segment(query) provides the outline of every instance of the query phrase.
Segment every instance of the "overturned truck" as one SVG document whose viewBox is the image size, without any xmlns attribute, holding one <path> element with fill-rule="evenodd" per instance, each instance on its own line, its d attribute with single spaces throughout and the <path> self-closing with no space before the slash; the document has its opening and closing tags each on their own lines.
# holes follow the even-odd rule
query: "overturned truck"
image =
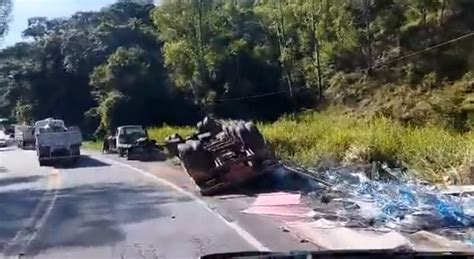
<svg viewBox="0 0 474 259">
<path fill-rule="evenodd" d="M 176 134 L 166 139 L 166 144 L 168 152 L 172 156 L 177 155 L 186 171 L 200 188 L 202 195 L 217 195 L 254 179 L 263 173 L 268 167 L 276 164 L 269 152 L 264 139 L 255 125 L 251 122 L 237 121 L 229 121 L 217 120 L 207 117 L 197 125 L 197 133 L 187 137 L 184 139 L 180 136 Z"/>
</svg>

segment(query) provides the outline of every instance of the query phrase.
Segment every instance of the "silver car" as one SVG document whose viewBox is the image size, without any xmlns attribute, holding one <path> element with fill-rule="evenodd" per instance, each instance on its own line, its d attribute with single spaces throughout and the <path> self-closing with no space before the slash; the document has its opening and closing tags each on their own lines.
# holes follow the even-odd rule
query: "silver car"
<svg viewBox="0 0 474 259">
<path fill-rule="evenodd" d="M 6 147 L 7 145 L 7 140 L 4 136 L 0 136 L 0 147 Z"/>
</svg>

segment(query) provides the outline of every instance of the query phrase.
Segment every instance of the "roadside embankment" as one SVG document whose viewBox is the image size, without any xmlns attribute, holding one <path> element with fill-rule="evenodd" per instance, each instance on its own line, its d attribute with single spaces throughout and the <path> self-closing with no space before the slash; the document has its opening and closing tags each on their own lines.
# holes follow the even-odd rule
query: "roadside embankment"
<svg viewBox="0 0 474 259">
<path fill-rule="evenodd" d="M 296 115 L 288 115 L 273 123 L 259 123 L 259 127 L 275 153 L 281 159 L 306 166 L 318 166 L 326 161 L 330 161 L 345 164 L 356 164 L 377 161 L 382 161 L 397 165 L 404 164 L 420 177 L 432 182 L 455 184 L 465 184 L 471 182 L 471 171 L 470 166 L 472 161 L 474 148 L 474 133 L 456 133 L 436 125 L 431 125 L 415 127 L 403 125 L 397 121 L 382 117 L 367 119 L 355 118 L 333 109 L 322 112 L 307 112 Z M 167 126 L 149 129 L 150 136 L 159 141 L 176 132 L 184 136 L 193 130 L 189 127 L 176 127 Z"/>
<path fill-rule="evenodd" d="M 376 117 L 368 119 L 352 117 L 332 108 L 322 112 L 307 112 L 296 115 L 285 116 L 273 123 L 259 123 L 259 127 L 275 153 L 280 159 L 306 166 L 319 166 L 329 161 L 339 163 L 344 165 L 368 163 L 374 161 L 382 161 L 397 166 L 403 165 L 411 169 L 419 177 L 432 182 L 452 184 L 470 184 L 474 179 L 471 167 L 474 149 L 474 133 L 456 133 L 435 124 L 415 127 L 403 125 L 398 121 L 382 117 Z M 166 126 L 152 128 L 148 130 L 150 137 L 162 142 L 166 137 L 175 133 L 185 136 L 193 131 L 193 127 L 179 127 Z M 88 149 L 100 150 L 101 142 L 87 142 L 83 145 Z"/>
</svg>

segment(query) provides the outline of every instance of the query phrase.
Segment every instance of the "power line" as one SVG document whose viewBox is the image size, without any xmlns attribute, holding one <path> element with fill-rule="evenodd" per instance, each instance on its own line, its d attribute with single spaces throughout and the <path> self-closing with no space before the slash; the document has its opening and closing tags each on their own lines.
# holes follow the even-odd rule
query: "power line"
<svg viewBox="0 0 474 259">
<path fill-rule="evenodd" d="M 456 38 L 437 44 L 421 50 L 393 59 L 378 65 L 374 66 L 374 68 L 377 68 L 412 57 L 431 50 L 462 40 L 469 37 L 474 36 L 474 32 L 471 32 Z M 259 98 L 287 93 L 287 91 L 280 91 L 276 92 L 270 92 L 262 94 L 244 97 L 232 98 L 222 98 L 214 99 L 215 102 L 226 102 L 246 100 L 254 99 Z"/>
<path fill-rule="evenodd" d="M 234 98 L 230 98 L 214 99 L 214 101 L 219 102 L 236 101 L 254 99 L 268 96 L 279 95 L 285 93 L 287 93 L 287 91 L 279 91 L 277 92 L 270 92 L 262 94 L 256 95 L 251 96 Z"/>
<path fill-rule="evenodd" d="M 471 32 L 456 38 L 437 44 L 421 50 L 393 59 L 378 65 L 373 68 L 379 68 L 379 67 L 403 60 L 417 55 L 440 47 L 462 40 L 469 37 L 474 36 L 474 32 Z"/>
</svg>

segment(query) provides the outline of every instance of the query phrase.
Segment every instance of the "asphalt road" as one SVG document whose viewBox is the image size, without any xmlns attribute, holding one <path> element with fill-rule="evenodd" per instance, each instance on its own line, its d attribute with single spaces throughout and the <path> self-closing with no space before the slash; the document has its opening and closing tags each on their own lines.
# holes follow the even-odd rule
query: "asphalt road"
<svg viewBox="0 0 474 259">
<path fill-rule="evenodd" d="M 20 255 L 37 258 L 195 258 L 206 254 L 227 252 L 257 250 L 276 250 L 280 251 L 308 249 L 309 245 L 303 243 L 278 228 L 279 224 L 268 219 L 252 215 L 244 215 L 239 211 L 252 202 L 253 197 L 222 198 L 224 197 L 204 198 L 199 196 L 195 187 L 187 176 L 179 170 L 171 168 L 164 163 L 127 162 L 114 156 L 106 156 L 95 154 L 85 156 L 72 168 L 38 167 L 34 151 L 8 149 L 0 149 L 0 256 L 16 258 Z"/>
</svg>

